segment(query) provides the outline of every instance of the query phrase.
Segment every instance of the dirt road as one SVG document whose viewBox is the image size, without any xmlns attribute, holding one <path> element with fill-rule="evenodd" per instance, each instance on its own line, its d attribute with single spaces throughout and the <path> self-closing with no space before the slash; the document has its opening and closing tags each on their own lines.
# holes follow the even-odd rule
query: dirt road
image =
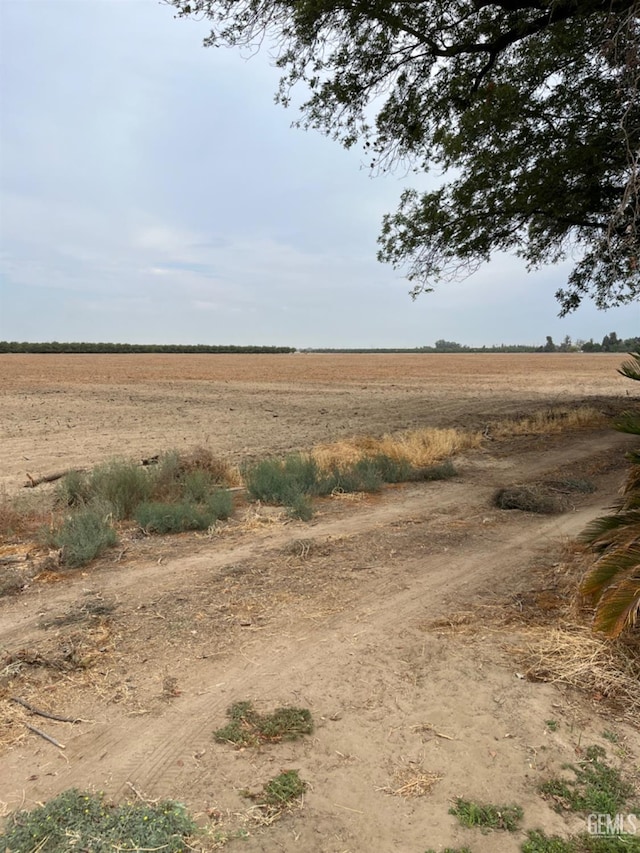
<svg viewBox="0 0 640 853">
<path fill-rule="evenodd" d="M 585 830 L 582 819 L 558 816 L 540 797 L 535 787 L 588 743 L 611 747 L 602 732 L 613 729 L 626 748 L 626 765 L 639 766 L 640 733 L 593 696 L 523 678 L 518 650 L 527 643 L 527 630 L 519 621 L 524 594 L 544 584 L 566 557 L 566 543 L 609 505 L 624 475 L 623 453 L 631 438 L 605 430 L 490 446 L 455 462 L 460 476 L 447 482 L 401 486 L 362 500 L 326 499 L 311 523 L 292 522 L 267 509 L 251 510 L 216 535 L 131 541 L 90 569 L 54 583 L 37 582 L 20 595 L 0 600 L 0 646 L 24 664 L 4 673 L 2 718 L 7 732 L 0 777 L 0 800 L 7 810 L 31 806 L 73 786 L 105 791 L 115 797 L 175 798 L 186 803 L 219 840 L 244 851 L 317 851 L 321 853 L 407 853 L 467 844 L 476 851 L 519 851 L 523 833 L 485 836 L 460 827 L 448 811 L 454 796 L 524 807 L 524 827 L 562 833 Z M 213 731 L 223 725 L 228 706 L 249 699 L 261 711 L 288 704 L 310 708 L 316 725 L 314 735 L 294 743 L 242 750 L 214 742 Z M 496 510 L 491 499 L 499 486 L 563 477 L 587 476 L 598 488 L 557 517 Z M 296 768 L 308 785 L 303 806 L 270 826 L 260 826 L 243 790 L 255 790 L 281 770 Z M 83 721 L 75 724 L 36 720 L 9 698 L 13 695 Z M 35 722 L 67 747 L 61 751 L 24 728 L 24 721 Z M 512 630 L 485 618 L 496 604 L 514 615 Z M 475 630 L 452 630 L 461 611 L 473 616 Z"/>
</svg>

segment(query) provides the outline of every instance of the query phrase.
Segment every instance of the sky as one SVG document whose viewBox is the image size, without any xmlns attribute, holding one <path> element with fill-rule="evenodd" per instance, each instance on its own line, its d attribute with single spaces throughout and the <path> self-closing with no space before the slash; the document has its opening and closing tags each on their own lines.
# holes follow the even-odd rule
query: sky
<svg viewBox="0 0 640 853">
<path fill-rule="evenodd" d="M 297 114 L 273 103 L 279 75 L 265 51 L 249 58 L 236 50 L 203 48 L 207 22 L 175 19 L 173 9 L 157 0 L 0 0 L 0 340 L 262 345 L 305 347 L 418 347 L 443 339 L 469 345 L 544 344 L 546 337 L 599 340 L 613 330 L 622 338 L 640 335 L 640 305 L 601 311 L 590 303 L 560 320 L 554 292 L 565 283 L 570 264 L 529 273 L 519 259 L 500 255 L 465 282 L 441 285 L 412 302 L 403 273 L 376 261 L 376 241 L 384 213 L 394 211 L 409 180 L 405 174 L 371 177 L 361 148 L 348 151 L 317 132 L 292 129 Z"/>
</svg>

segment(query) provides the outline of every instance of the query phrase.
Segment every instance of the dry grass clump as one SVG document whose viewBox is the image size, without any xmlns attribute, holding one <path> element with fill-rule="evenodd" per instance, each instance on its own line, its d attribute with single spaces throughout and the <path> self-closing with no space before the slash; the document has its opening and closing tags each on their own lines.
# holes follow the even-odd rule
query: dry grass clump
<svg viewBox="0 0 640 853">
<path fill-rule="evenodd" d="M 592 407 L 585 406 L 574 409 L 559 407 L 538 411 L 526 417 L 505 419 L 492 424 L 490 429 L 492 438 L 497 439 L 507 439 L 515 436 L 555 434 L 571 430 L 588 429 L 610 426 L 610 419 L 600 411 Z"/>
<path fill-rule="evenodd" d="M 35 534 L 46 521 L 50 513 L 50 508 L 47 500 L 28 498 L 11 498 L 4 492 L 0 492 L 0 535 L 5 541 L 13 538 L 18 539 Z"/>
<path fill-rule="evenodd" d="M 394 784 L 376 789 L 393 796 L 399 796 L 407 798 L 421 797 L 430 794 L 433 788 L 443 777 L 441 774 L 430 772 L 416 771 L 416 769 L 406 768 L 399 768 L 394 775 Z"/>
<path fill-rule="evenodd" d="M 565 502 L 555 495 L 551 494 L 542 486 L 535 484 L 508 487 L 499 490 L 494 497 L 494 503 L 499 509 L 508 510 L 517 510 L 541 514 L 553 514 L 563 512 L 566 508 Z"/>
<path fill-rule="evenodd" d="M 482 444 L 482 434 L 478 432 L 469 432 L 457 429 L 424 428 L 423 429 L 385 435 L 380 438 L 369 436 L 359 436 L 317 446 L 312 451 L 312 455 L 321 469 L 327 470 L 337 466 L 339 468 L 356 462 L 366 457 L 381 455 L 394 459 L 405 461 L 416 468 L 428 466 L 466 450 L 477 448 Z"/>
<path fill-rule="evenodd" d="M 590 626 L 568 623 L 551 631 L 548 626 L 529 628 L 527 645 L 518 651 L 526 665 L 526 676 L 531 680 L 565 684 L 589 693 L 596 701 L 607 700 L 615 704 L 618 711 L 627 719 L 637 725 L 640 718 L 640 636 L 624 640 L 612 641 L 593 634 Z"/>
<path fill-rule="evenodd" d="M 504 638 L 508 655 L 517 657 L 519 670 L 530 680 L 567 685 L 588 695 L 594 700 L 612 705 L 615 711 L 636 727 L 640 723 L 640 631 L 613 641 L 593 633 L 590 610 L 586 610 L 578 590 L 580 580 L 593 560 L 587 549 L 574 543 L 568 543 L 559 561 L 529 572 L 535 574 L 537 582 L 528 589 L 499 596 L 494 593 L 484 601 L 475 603 L 474 609 L 456 612 L 429 624 L 426 630 L 448 631 L 471 639 L 477 637 L 479 624 L 485 636 L 490 631 L 494 642 Z"/>
<path fill-rule="evenodd" d="M 241 486 L 241 477 L 238 467 L 217 456 L 209 448 L 198 446 L 187 452 L 181 452 L 178 456 L 178 464 L 182 473 L 192 473 L 198 471 L 206 471 L 211 477 L 214 483 L 219 485 L 234 486 Z"/>
</svg>

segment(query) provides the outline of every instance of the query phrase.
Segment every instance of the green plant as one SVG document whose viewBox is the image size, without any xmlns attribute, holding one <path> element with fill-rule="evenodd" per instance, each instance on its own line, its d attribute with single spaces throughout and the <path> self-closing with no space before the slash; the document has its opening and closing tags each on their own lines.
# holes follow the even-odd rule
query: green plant
<svg viewBox="0 0 640 853">
<path fill-rule="evenodd" d="M 590 545 L 596 556 L 595 564 L 587 573 L 581 585 L 581 592 L 595 604 L 594 628 L 610 637 L 618 637 L 624 629 L 633 626 L 640 612 L 640 449 L 634 449 L 626 455 L 631 465 L 622 495 L 614 513 L 597 519 L 587 526 L 581 537 L 582 541 Z M 640 436 L 640 412 L 636 411 L 625 414 L 615 425 L 618 430 Z M 631 380 L 640 381 L 640 352 L 634 352 L 618 371 Z"/>
<path fill-rule="evenodd" d="M 214 512 L 208 508 L 185 502 L 181 503 L 146 502 L 139 505 L 135 512 L 135 519 L 142 529 L 150 533 L 164 534 L 207 529 L 216 519 Z"/>
<path fill-rule="evenodd" d="M 435 481 L 449 479 L 457 476 L 457 472 L 453 464 L 450 460 L 445 460 L 444 462 L 436 464 L 415 468 L 412 470 L 411 475 L 407 479 L 414 481 Z"/>
<path fill-rule="evenodd" d="M 566 765 L 566 769 L 571 770 L 576 778 L 567 780 L 558 778 L 550 779 L 539 787 L 540 793 L 554 799 L 556 811 L 569 810 L 578 812 L 614 815 L 621 812 L 634 792 L 633 785 L 622 778 L 620 771 L 604 762 L 605 752 L 600 746 L 590 746 L 585 752 L 585 758 L 576 765 Z"/>
<path fill-rule="evenodd" d="M 499 829 L 513 832 L 519 829 L 518 825 L 523 816 L 523 809 L 517 805 L 496 806 L 491 804 L 480 804 L 461 798 L 456 798 L 456 805 L 449 809 L 449 813 L 455 815 L 464 826 L 471 827 L 477 826 L 487 830 Z"/>
<path fill-rule="evenodd" d="M 272 458 L 265 459 L 243 467 L 243 476 L 248 493 L 255 499 L 267 502 L 288 505 L 291 499 L 301 494 L 307 494 L 314 493 L 318 482 L 318 467 L 316 462 L 310 457 L 299 454 L 291 454 L 283 460 Z"/>
<path fill-rule="evenodd" d="M 44 805 L 31 811 L 18 811 L 9 816 L 4 834 L 0 835 L 0 847 L 10 853 L 25 853 L 36 850 L 40 853 L 58 853 L 69 850 L 85 850 L 94 853 L 110 853 L 119 848 L 133 853 L 150 849 L 161 850 L 165 853 L 182 853 L 185 849 L 185 839 L 197 831 L 197 826 L 181 804 L 165 800 L 154 805 L 140 804 L 122 804 L 117 806 L 106 802 L 102 797 L 73 789 L 64 792 Z"/>
<path fill-rule="evenodd" d="M 205 504 L 209 512 L 213 514 L 214 520 L 225 520 L 229 518 L 233 512 L 233 497 L 231 492 L 227 489 L 219 488 L 215 488 L 207 497 Z"/>
<path fill-rule="evenodd" d="M 300 779 L 298 770 L 289 770 L 281 773 L 266 783 L 263 787 L 263 792 L 253 798 L 258 800 L 260 804 L 280 809 L 302 796 L 306 788 L 306 783 Z"/>
<path fill-rule="evenodd" d="M 556 720 L 550 719 L 545 721 L 546 726 L 549 730 L 554 732 L 558 730 L 559 726 L 558 722 Z"/>
<path fill-rule="evenodd" d="M 527 833 L 527 839 L 521 847 L 522 853 L 640 853 L 640 837 L 613 835 L 600 836 L 583 833 L 564 839 L 557 836 L 547 836 L 542 830 L 534 830 Z"/>
<path fill-rule="evenodd" d="M 58 483 L 55 491 L 58 501 L 62 504 L 69 507 L 80 507 L 89 503 L 92 498 L 92 491 L 87 473 L 79 470 L 72 470 L 65 475 Z"/>
<path fill-rule="evenodd" d="M 338 491 L 343 493 L 366 492 L 374 492 L 379 491 L 383 484 L 383 478 L 374 458 L 363 457 L 350 465 L 339 468 L 335 468 L 324 477 L 322 492 L 326 494 Z"/>
<path fill-rule="evenodd" d="M 108 548 L 116 543 L 117 537 L 113 528 L 105 516 L 105 512 L 93 507 L 87 507 L 76 511 L 65 520 L 60 528 L 52 533 L 51 540 L 55 546 L 62 549 L 62 561 L 71 568 L 76 568 L 89 562 Z"/>
<path fill-rule="evenodd" d="M 205 502 L 215 487 L 211 476 L 207 471 L 201 470 L 194 470 L 184 474 L 182 482 L 182 492 L 184 500 L 188 502 L 199 503 Z"/>
<path fill-rule="evenodd" d="M 301 493 L 292 496 L 289 501 L 288 510 L 290 517 L 305 521 L 310 520 L 313 516 L 313 508 L 307 496 Z"/>
<path fill-rule="evenodd" d="M 116 519 L 123 519 L 132 517 L 138 505 L 150 498 L 153 483 L 147 469 L 131 462 L 117 460 L 113 460 L 93 469 L 89 479 L 89 488 L 92 499 L 96 499 L 108 502 Z"/>
<path fill-rule="evenodd" d="M 382 453 L 378 453 L 370 458 L 382 481 L 386 483 L 395 483 L 406 482 L 413 479 L 414 472 L 414 468 L 406 458 L 395 457 Z"/>
<path fill-rule="evenodd" d="M 215 740 L 232 743 L 238 746 L 257 746 L 263 743 L 275 743 L 284 740 L 294 740 L 313 732 L 313 722 L 310 712 L 306 709 L 287 706 L 275 710 L 272 714 L 262 715 L 255 710 L 251 702 L 243 701 L 234 704 L 226 711 L 231 723 L 214 732 Z"/>
<path fill-rule="evenodd" d="M 442 853 L 471 853 L 470 848 L 466 847 L 460 848 L 452 848 L 448 847 L 443 850 Z M 425 853 L 436 853 L 436 851 L 431 848 L 427 850 L 426 849 Z"/>
</svg>

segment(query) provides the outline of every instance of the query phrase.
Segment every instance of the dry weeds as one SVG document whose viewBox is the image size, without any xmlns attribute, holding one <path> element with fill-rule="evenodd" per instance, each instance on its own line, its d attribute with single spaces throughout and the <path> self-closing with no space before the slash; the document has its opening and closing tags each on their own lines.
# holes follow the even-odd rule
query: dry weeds
<svg viewBox="0 0 640 853">
<path fill-rule="evenodd" d="M 640 638 L 613 641 L 593 635 L 590 625 L 568 624 L 551 630 L 547 627 L 530 627 L 525 633 L 526 645 L 515 650 L 526 666 L 525 673 L 529 680 L 564 684 L 588 693 L 596 701 L 606 700 L 613 705 L 623 718 L 636 725 L 640 720 Z"/>
<path fill-rule="evenodd" d="M 322 469 L 329 469 L 335 466 L 341 467 L 356 462 L 364 457 L 382 454 L 394 459 L 405 460 L 416 467 L 424 467 L 449 458 L 463 451 L 480 447 L 482 440 L 482 433 L 453 429 L 426 428 L 393 434 L 387 434 L 379 438 L 364 435 L 316 446 L 310 453 Z"/>
<path fill-rule="evenodd" d="M 490 425 L 490 434 L 493 439 L 508 439 L 516 436 L 557 434 L 562 432 L 574 430 L 603 428 L 610 425 L 610 420 L 605 414 L 592 407 L 585 406 L 576 408 L 556 407 L 536 412 L 529 416 L 501 420 Z"/>
<path fill-rule="evenodd" d="M 640 633 L 635 631 L 615 641 L 594 634 L 591 623 L 591 612 L 586 610 L 578 592 L 579 582 L 592 559 L 587 548 L 568 542 L 560 562 L 539 568 L 536 587 L 478 602 L 473 611 L 457 611 L 428 625 L 427 630 L 444 630 L 464 636 L 474 643 L 481 623 L 483 635 L 491 634 L 492 642 L 501 643 L 508 654 L 516 658 L 523 674 L 530 680 L 561 684 L 583 692 L 596 701 L 608 704 L 623 718 L 637 727 L 640 723 Z"/>
</svg>

